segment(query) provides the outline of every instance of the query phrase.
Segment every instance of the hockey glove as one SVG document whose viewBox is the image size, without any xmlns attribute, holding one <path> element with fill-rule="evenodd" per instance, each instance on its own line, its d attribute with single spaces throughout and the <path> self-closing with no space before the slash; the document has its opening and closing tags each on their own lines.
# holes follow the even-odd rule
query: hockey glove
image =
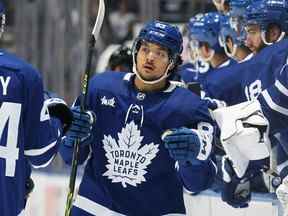
<svg viewBox="0 0 288 216">
<path fill-rule="evenodd" d="M 220 100 L 214 99 L 212 99 L 208 97 L 204 97 L 203 100 L 205 100 L 209 109 L 214 110 L 220 108 L 225 107 L 227 106 L 225 102 Z"/>
<path fill-rule="evenodd" d="M 276 189 L 276 193 L 277 197 L 281 204 L 285 213 L 287 213 L 288 209 L 288 176 L 286 176 L 282 181 L 282 182 L 278 188 Z"/>
<path fill-rule="evenodd" d="M 250 182 L 248 178 L 244 178 L 242 179 L 238 178 L 233 168 L 232 163 L 228 158 L 229 157 L 225 156 L 222 159 L 221 167 L 222 175 L 222 189 L 221 194 L 222 200 L 228 204 L 229 205 L 235 208 L 243 208 L 248 207 L 248 203 L 249 203 L 251 199 Z"/>
<path fill-rule="evenodd" d="M 48 109 L 49 115 L 58 119 L 61 121 L 63 129 L 63 133 L 65 133 L 67 131 L 71 124 L 73 116 L 72 113 L 69 108 L 65 102 L 65 101 L 60 98 L 55 94 L 48 92 L 44 92 L 45 103 Z"/>
<path fill-rule="evenodd" d="M 95 123 L 96 119 L 96 117 L 94 113 L 90 111 L 81 112 L 79 106 L 78 106 L 70 108 L 73 115 L 73 120 L 70 127 L 65 135 L 67 136 L 64 140 L 64 145 L 65 145 L 69 147 L 73 147 L 75 140 L 78 139 L 80 140 L 81 146 L 84 146 L 90 143 L 93 137 L 91 133 L 92 131 L 93 124 Z"/>
<path fill-rule="evenodd" d="M 169 130 L 163 134 L 162 139 L 164 141 L 166 149 L 168 150 L 170 155 L 173 159 L 178 161 L 181 163 L 186 162 L 190 162 L 195 165 L 200 163 L 206 162 L 211 152 L 212 144 L 205 139 L 197 130 L 181 127 L 182 128 Z"/>
</svg>

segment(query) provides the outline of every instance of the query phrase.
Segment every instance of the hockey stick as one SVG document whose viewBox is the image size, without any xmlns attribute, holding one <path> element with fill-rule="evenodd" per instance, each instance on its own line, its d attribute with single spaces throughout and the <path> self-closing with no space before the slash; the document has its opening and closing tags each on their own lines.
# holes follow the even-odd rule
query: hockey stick
<svg viewBox="0 0 288 216">
<path fill-rule="evenodd" d="M 92 70 L 91 63 L 92 63 L 93 51 L 97 38 L 98 39 L 101 27 L 103 23 L 105 12 L 105 5 L 104 0 L 98 0 L 99 4 L 98 8 L 98 12 L 94 27 L 91 36 L 89 43 L 88 53 L 85 71 L 81 84 L 80 107 L 81 111 L 84 111 L 86 107 L 88 87 L 89 87 L 89 81 L 91 74 Z M 65 212 L 65 216 L 70 216 L 71 214 L 72 203 L 74 195 L 76 177 L 77 173 L 78 162 L 79 152 L 79 147 L 80 141 L 78 138 L 74 143 L 72 162 L 72 166 L 70 175 L 69 184 L 69 190 L 67 196 Z"/>
</svg>

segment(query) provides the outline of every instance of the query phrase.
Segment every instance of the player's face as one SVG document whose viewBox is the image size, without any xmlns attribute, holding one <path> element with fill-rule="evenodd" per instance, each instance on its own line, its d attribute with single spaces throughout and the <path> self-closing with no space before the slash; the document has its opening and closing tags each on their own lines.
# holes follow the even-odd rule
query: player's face
<svg viewBox="0 0 288 216">
<path fill-rule="evenodd" d="M 200 42 L 198 51 L 200 59 L 201 59 L 206 62 L 209 62 L 213 56 L 213 54 L 214 56 L 213 51 L 208 44 L 204 42 Z"/>
<path fill-rule="evenodd" d="M 226 3 L 225 0 L 213 0 L 213 2 L 217 10 L 218 11 L 224 13 L 225 13 L 229 11 L 229 4 Z"/>
<path fill-rule="evenodd" d="M 232 53 L 233 47 L 234 43 L 233 45 L 233 41 L 232 38 L 228 37 L 225 41 L 227 47 L 229 52 Z"/>
<path fill-rule="evenodd" d="M 265 37 L 267 42 L 270 43 L 274 43 L 278 41 L 278 40 L 281 36 L 281 29 L 275 24 L 270 24 L 266 32 L 265 33 Z"/>
<path fill-rule="evenodd" d="M 154 43 L 150 43 L 146 41 L 142 42 L 137 55 L 137 70 L 140 75 L 144 79 L 148 81 L 153 81 L 158 79 L 163 76 L 166 72 L 167 68 L 169 64 L 169 59 L 168 50 L 165 48 Z"/>
<path fill-rule="evenodd" d="M 193 39 L 189 41 L 189 46 L 188 46 L 190 57 L 192 63 L 196 62 L 198 60 L 199 50 L 199 42 L 197 40 L 193 40 Z"/>
<path fill-rule="evenodd" d="M 246 33 L 246 37 L 245 44 L 254 54 L 259 52 L 264 46 L 264 44 L 261 37 L 261 30 L 259 25 L 255 24 L 250 24 L 252 25 L 248 25 L 245 27 Z"/>
</svg>

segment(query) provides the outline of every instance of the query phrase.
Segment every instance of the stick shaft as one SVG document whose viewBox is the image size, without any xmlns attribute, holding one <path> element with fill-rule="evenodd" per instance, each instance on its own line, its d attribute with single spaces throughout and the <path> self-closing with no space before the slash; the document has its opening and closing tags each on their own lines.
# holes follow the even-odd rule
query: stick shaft
<svg viewBox="0 0 288 216">
<path fill-rule="evenodd" d="M 80 111 L 85 111 L 87 107 L 87 101 L 90 77 L 92 73 L 92 62 L 94 49 L 96 41 L 99 36 L 100 30 L 103 23 L 103 21 L 105 13 L 105 7 L 104 0 L 99 0 L 99 5 L 98 12 L 95 24 L 89 42 L 87 58 L 86 66 L 81 83 L 80 107 Z M 66 201 L 65 216 L 70 216 L 71 214 L 72 204 L 74 195 L 76 178 L 77 176 L 77 172 L 79 156 L 79 152 L 80 140 L 76 139 L 74 143 L 72 160 L 72 164 L 70 176 L 69 181 L 69 187 Z"/>
</svg>

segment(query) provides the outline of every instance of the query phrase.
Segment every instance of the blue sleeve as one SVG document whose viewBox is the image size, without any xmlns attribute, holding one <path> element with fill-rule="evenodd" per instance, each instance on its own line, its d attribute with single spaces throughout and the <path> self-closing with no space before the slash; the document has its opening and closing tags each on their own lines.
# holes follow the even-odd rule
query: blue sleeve
<svg viewBox="0 0 288 216">
<path fill-rule="evenodd" d="M 39 74 L 31 68 L 28 67 L 23 73 L 25 73 L 26 93 L 25 91 L 27 100 L 25 102 L 24 114 L 23 118 L 25 118 L 25 155 L 31 163 L 33 167 L 38 168 L 47 166 L 51 162 L 55 155 L 58 149 L 58 146 L 61 133 L 61 126 L 60 122 L 56 119 L 51 119 L 44 103 L 43 93 L 43 89 L 42 80 Z"/>
<path fill-rule="evenodd" d="M 59 152 L 62 158 L 66 164 L 71 165 L 72 163 L 73 152 L 73 148 L 62 144 L 59 148 Z M 89 156 L 90 150 L 89 146 L 86 146 L 81 148 L 81 146 L 80 144 L 78 160 L 78 164 L 83 164 Z"/>
<path fill-rule="evenodd" d="M 277 150 L 277 170 L 282 179 L 288 175 L 288 159 L 287 161 L 288 155 L 288 131 L 283 131 L 282 133 L 278 133 L 278 134 L 274 136 L 277 137 L 278 142 L 279 142 L 277 146 L 275 146 Z"/>
<path fill-rule="evenodd" d="M 242 88 L 240 82 L 242 73 L 241 73 L 240 69 L 244 68 L 244 64 L 233 64 L 233 65 L 216 70 L 208 75 L 205 81 L 203 81 L 202 87 L 204 94 L 203 92 L 203 97 L 207 98 L 211 100 L 215 100 L 215 101 L 217 105 L 222 103 L 225 102 L 228 106 L 236 104 L 243 101 L 242 97 L 239 96 L 240 92 L 242 92 Z"/>
<path fill-rule="evenodd" d="M 200 122 L 206 122 L 211 124 L 214 125 L 215 123 L 212 118 L 209 111 L 208 106 L 208 105 L 207 101 L 199 98 L 200 99 L 196 102 L 195 100 L 194 111 L 192 116 L 193 120 L 192 120 L 194 123 L 196 127 Z M 195 128 L 194 126 L 193 128 Z"/>
<path fill-rule="evenodd" d="M 288 118 L 288 69 L 287 64 L 285 64 L 282 69 L 274 84 L 267 89 L 265 90 L 259 95 L 258 100 L 260 102 L 262 110 L 265 116 L 268 120 L 270 124 L 270 127 L 271 133 L 275 133 L 287 128 Z"/>
<path fill-rule="evenodd" d="M 192 163 L 188 163 L 180 164 L 179 167 L 178 174 L 185 188 L 192 193 L 198 193 L 209 188 L 212 184 L 216 175 L 217 170 L 216 166 L 212 160 L 210 160 L 206 163 L 199 164 L 195 165 L 190 164 Z"/>
<path fill-rule="evenodd" d="M 210 158 L 206 162 L 194 164 L 188 163 L 179 163 L 178 174 L 185 188 L 193 193 L 197 193 L 209 188 L 213 182 L 216 174 L 216 166 Z M 210 140 L 213 149 L 213 145 L 215 132 L 215 123 L 212 119 L 208 110 L 207 103 L 203 100 L 199 100 L 199 103 L 195 107 L 193 115 L 194 119 L 194 129 L 205 131 L 206 137 L 210 136 Z"/>
</svg>

